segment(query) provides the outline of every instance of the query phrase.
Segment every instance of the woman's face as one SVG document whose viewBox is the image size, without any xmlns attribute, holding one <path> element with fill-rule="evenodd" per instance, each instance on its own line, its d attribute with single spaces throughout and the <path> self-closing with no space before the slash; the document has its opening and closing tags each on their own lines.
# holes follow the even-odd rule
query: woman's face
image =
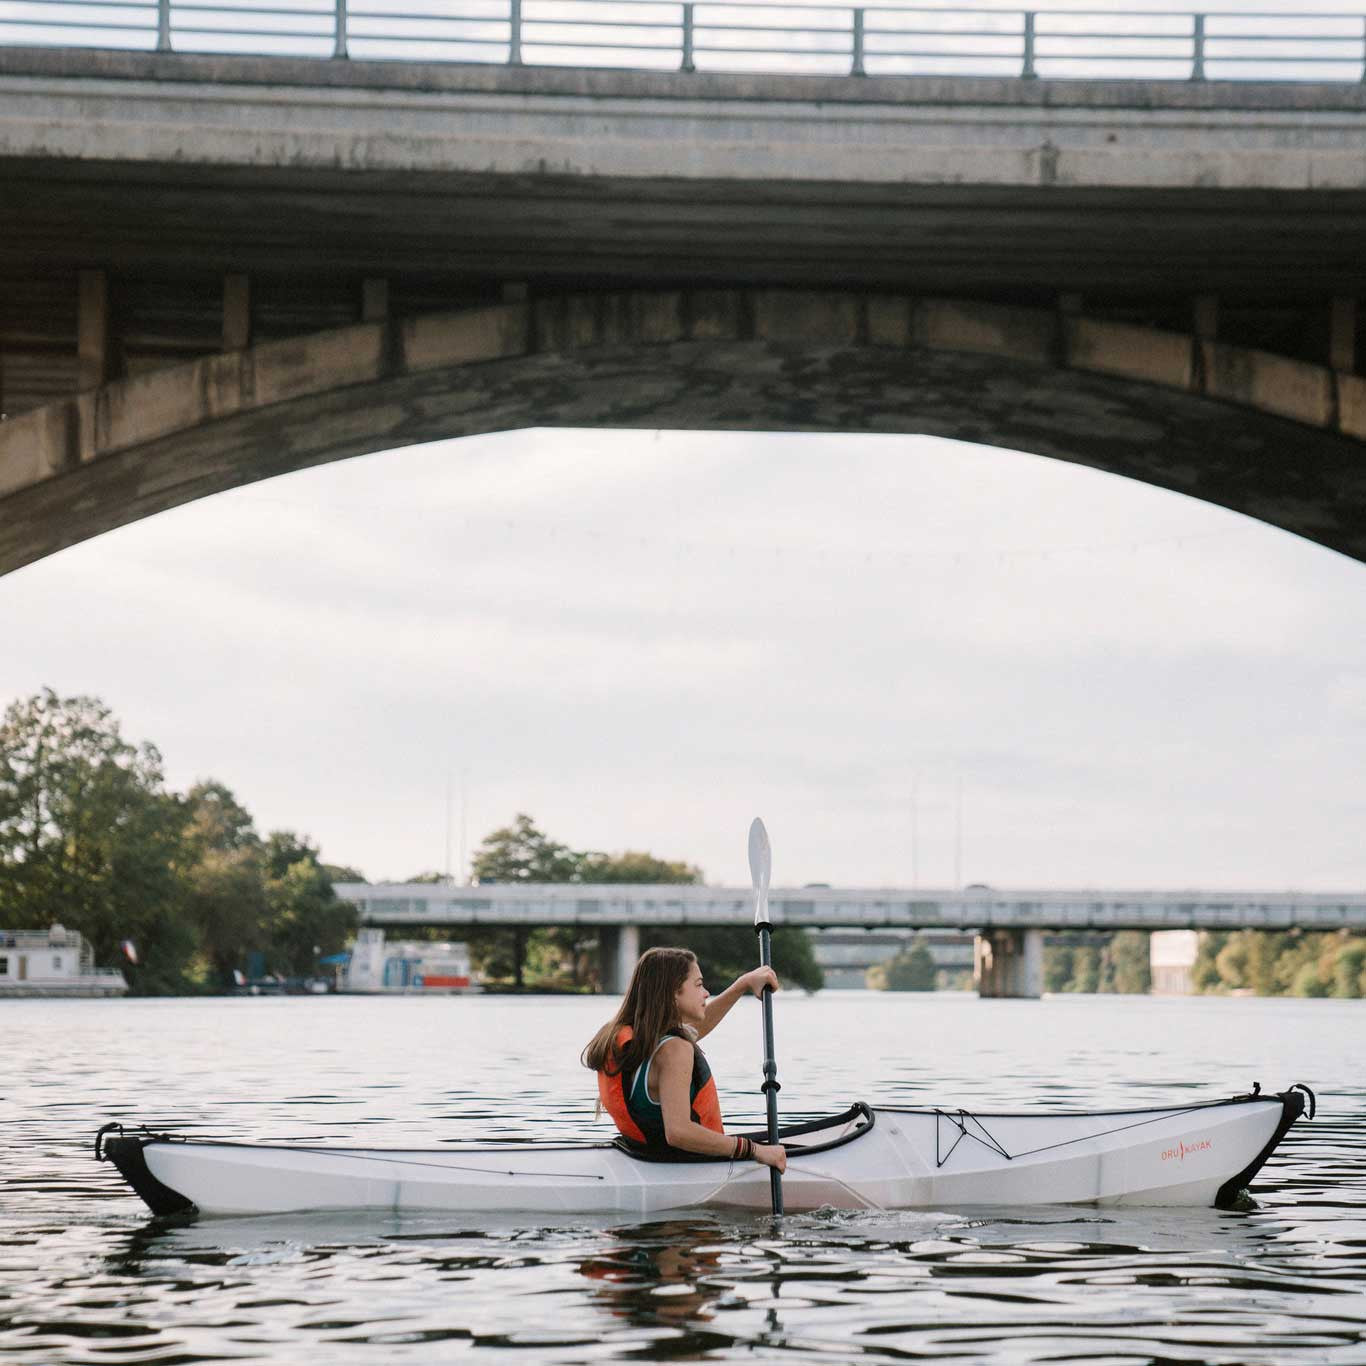
<svg viewBox="0 0 1366 1366">
<path fill-rule="evenodd" d="M 700 1027 L 705 1021 L 705 1008 L 709 995 L 704 985 L 701 969 L 697 964 L 693 964 L 683 985 L 676 993 L 675 1001 L 680 1020 L 684 1023 Z"/>
</svg>

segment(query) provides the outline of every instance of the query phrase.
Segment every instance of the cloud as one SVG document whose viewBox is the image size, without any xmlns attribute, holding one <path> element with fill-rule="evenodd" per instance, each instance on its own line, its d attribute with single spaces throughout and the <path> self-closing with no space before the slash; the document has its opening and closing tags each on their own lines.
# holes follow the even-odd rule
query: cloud
<svg viewBox="0 0 1366 1366">
<path fill-rule="evenodd" d="M 713 880 L 745 881 L 744 831 L 757 810 L 770 822 L 782 880 L 878 885 L 909 879 L 910 792 L 917 786 L 921 882 L 953 878 L 963 791 L 963 877 L 1006 885 L 1331 885 L 1364 877 L 1350 832 L 1361 824 L 1356 780 L 1366 739 L 1366 583 L 1361 566 L 1223 510 L 1094 471 L 1034 457 L 927 438 L 535 430 L 443 443 L 349 461 L 218 496 L 79 546 L 0 581 L 0 631 L 17 646 L 0 655 L 0 700 L 51 686 L 102 695 L 134 737 L 155 740 L 178 787 L 209 774 L 230 783 L 264 826 L 291 826 L 320 840 L 328 857 L 392 876 L 436 865 L 444 858 L 448 776 L 467 770 L 471 839 L 526 809 L 557 837 L 586 848 L 643 848 L 701 863 Z"/>
</svg>

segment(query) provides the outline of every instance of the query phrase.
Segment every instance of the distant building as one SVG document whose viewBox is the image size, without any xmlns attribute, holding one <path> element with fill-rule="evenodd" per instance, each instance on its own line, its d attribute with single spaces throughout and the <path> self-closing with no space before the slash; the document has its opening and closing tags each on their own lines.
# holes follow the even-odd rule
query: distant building
<svg viewBox="0 0 1366 1366">
<path fill-rule="evenodd" d="M 128 984 L 119 971 L 94 966 L 92 950 L 81 934 L 54 923 L 47 931 L 0 931 L 0 997 L 93 997 L 122 995 L 128 991 Z"/>
<path fill-rule="evenodd" d="M 1161 995 L 1188 995 L 1193 993 L 1193 969 L 1199 946 L 1199 931 L 1184 929 L 1153 932 L 1150 936 L 1150 951 L 1151 993 Z"/>
<path fill-rule="evenodd" d="M 473 992 L 480 989 L 474 978 L 467 946 L 463 943 L 403 940 L 386 942 L 384 929 L 363 926 L 358 932 L 348 964 L 342 972 L 341 991 L 351 993 L 384 994 L 452 994 Z"/>
</svg>

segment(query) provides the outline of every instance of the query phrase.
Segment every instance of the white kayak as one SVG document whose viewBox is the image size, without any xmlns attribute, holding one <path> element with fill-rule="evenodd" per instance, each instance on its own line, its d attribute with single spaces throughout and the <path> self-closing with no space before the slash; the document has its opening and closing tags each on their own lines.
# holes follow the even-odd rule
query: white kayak
<svg viewBox="0 0 1366 1366">
<path fill-rule="evenodd" d="M 1210 1103 L 1087 1113 L 1000 1113 L 948 1108 L 900 1109 L 855 1104 L 842 1114 L 780 1130 L 789 1161 L 782 1185 L 787 1211 L 1034 1205 L 1227 1206 L 1238 1202 L 1255 1174 L 1314 1097 L 1301 1085 L 1281 1093 L 1244 1095 Z M 770 1207 L 769 1172 L 758 1164 L 642 1151 L 620 1141 L 595 1144 L 534 1143 L 435 1149 L 384 1149 L 206 1141 L 110 1124 L 99 1131 L 95 1155 L 112 1162 L 157 1216 L 231 1216 L 352 1210 L 551 1214 L 619 1213 L 646 1217 L 687 1208 L 765 1210 Z"/>
</svg>

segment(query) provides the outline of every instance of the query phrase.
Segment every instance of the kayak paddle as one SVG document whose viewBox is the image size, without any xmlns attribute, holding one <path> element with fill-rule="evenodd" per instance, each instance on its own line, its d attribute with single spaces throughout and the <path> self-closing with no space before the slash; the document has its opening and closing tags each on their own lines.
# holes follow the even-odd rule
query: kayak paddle
<svg viewBox="0 0 1366 1366">
<path fill-rule="evenodd" d="M 749 831 L 749 860 L 755 899 L 755 929 L 759 939 L 761 966 L 771 966 L 771 924 L 768 907 L 768 894 L 771 870 L 771 849 L 766 829 L 762 820 L 756 816 Z M 780 1088 L 775 1058 L 772 1000 L 772 987 L 765 987 L 762 994 L 764 1046 L 764 1080 L 762 1088 L 766 1096 L 768 1144 L 778 1144 L 777 1092 Z M 772 1211 L 775 1216 L 784 1213 L 780 1172 L 770 1167 Z"/>
</svg>

